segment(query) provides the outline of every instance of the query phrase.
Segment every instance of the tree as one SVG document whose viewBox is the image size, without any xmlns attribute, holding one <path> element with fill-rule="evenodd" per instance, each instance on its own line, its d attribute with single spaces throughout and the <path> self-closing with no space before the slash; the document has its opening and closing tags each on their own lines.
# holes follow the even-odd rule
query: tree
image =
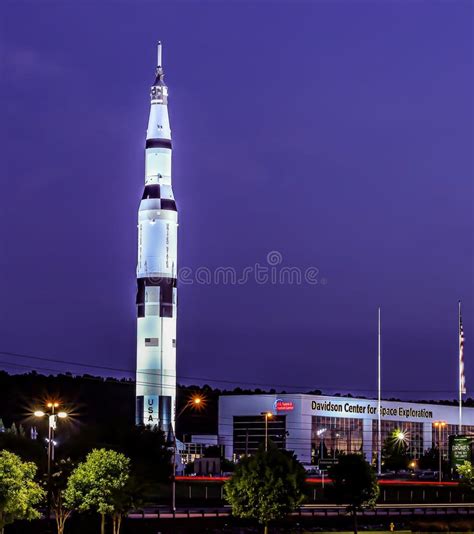
<svg viewBox="0 0 474 534">
<path fill-rule="evenodd" d="M 464 461 L 461 465 L 457 466 L 456 468 L 461 478 L 463 485 L 468 487 L 470 490 L 474 490 L 474 474 L 473 467 L 472 463 L 468 461 Z"/>
<path fill-rule="evenodd" d="M 172 453 L 169 449 L 166 438 L 165 433 L 157 427 L 138 427 L 134 425 L 124 433 L 122 441 L 120 440 L 121 445 L 120 450 L 130 458 L 133 473 L 139 479 L 144 481 L 150 485 L 155 485 L 161 482 L 168 482 L 171 474 L 171 457 Z M 153 450 L 153 454 L 149 453 Z"/>
<path fill-rule="evenodd" d="M 123 421 L 118 424 L 104 424 L 99 428 L 82 427 L 80 433 L 75 434 L 73 439 L 64 440 L 57 452 L 60 457 L 68 457 L 77 461 L 82 460 L 92 449 L 109 448 L 125 454 L 131 461 L 132 474 L 136 475 L 138 479 L 143 480 L 151 486 L 155 486 L 162 482 L 168 482 L 171 474 L 171 457 L 172 453 L 169 449 L 165 434 L 157 426 L 153 427 L 138 426 L 128 421 L 125 425 Z M 156 487 L 150 487 L 148 491 L 156 493 Z"/>
<path fill-rule="evenodd" d="M 425 469 L 438 470 L 439 466 L 439 451 L 437 447 L 432 447 L 432 448 L 425 450 L 422 455 L 419 459 L 418 464 L 420 469 Z"/>
<path fill-rule="evenodd" d="M 223 473 L 227 473 L 234 472 L 235 470 L 236 465 L 233 461 L 229 460 L 226 458 L 222 458 L 221 461 L 221 470 Z"/>
<path fill-rule="evenodd" d="M 39 484 L 34 481 L 37 469 L 36 465 L 31 462 L 23 462 L 20 457 L 13 453 L 4 450 L 0 452 L 0 532 L 3 534 L 5 525 L 21 519 L 28 520 L 39 518 L 40 514 L 36 507 L 44 497 L 44 491 Z"/>
<path fill-rule="evenodd" d="M 279 450 L 271 444 L 267 453 L 261 448 L 255 455 L 243 458 L 236 467 L 234 474 L 225 484 L 225 497 L 232 507 L 232 512 L 236 517 L 257 519 L 264 527 L 264 533 L 268 534 L 268 525 L 270 521 L 282 518 L 295 509 L 303 500 L 303 488 L 305 480 L 305 471 L 292 452 Z"/>
<path fill-rule="evenodd" d="M 46 459 L 47 461 L 46 451 L 44 444 L 36 440 L 30 439 L 18 433 L 13 433 L 8 431 L 0 434 L 0 450 L 7 450 L 19 456 L 24 461 L 32 461 L 42 470 L 46 469 Z"/>
<path fill-rule="evenodd" d="M 55 471 L 51 474 L 51 489 L 53 508 L 54 511 L 58 534 L 63 534 L 66 521 L 72 513 L 72 509 L 65 500 L 65 496 L 68 480 L 73 470 L 74 466 L 70 459 L 62 459 L 57 463 Z"/>
<path fill-rule="evenodd" d="M 137 480 L 137 478 L 130 476 L 122 489 L 118 490 L 113 493 L 113 501 L 114 511 L 112 516 L 113 522 L 113 530 L 114 534 L 119 534 L 123 518 L 130 510 L 139 508 L 143 503 L 144 485 Z"/>
<path fill-rule="evenodd" d="M 374 470 L 361 454 L 348 454 L 340 456 L 336 465 L 332 466 L 329 472 L 329 476 L 332 480 L 332 484 L 329 488 L 329 492 L 333 494 L 337 503 L 342 504 L 348 504 L 348 511 L 352 514 L 354 522 L 354 533 L 358 533 L 357 526 L 357 512 L 365 508 L 374 506 L 379 494 L 379 488 L 377 478 Z"/>
<path fill-rule="evenodd" d="M 113 519 L 113 534 L 119 534 L 121 524 L 117 520 L 117 514 L 121 507 L 119 499 L 129 479 L 130 473 L 130 460 L 124 455 L 113 450 L 101 449 L 95 449 L 87 455 L 86 462 L 80 463 L 69 478 L 64 496 L 66 505 L 72 509 L 76 507 L 81 511 L 95 510 L 101 517 L 101 534 L 105 534 L 105 520 L 107 515 L 111 515 Z"/>
<path fill-rule="evenodd" d="M 407 433 L 399 429 L 394 429 L 385 440 L 382 450 L 383 465 L 385 469 L 397 471 L 404 469 L 406 469 L 410 460 L 408 449 Z"/>
</svg>

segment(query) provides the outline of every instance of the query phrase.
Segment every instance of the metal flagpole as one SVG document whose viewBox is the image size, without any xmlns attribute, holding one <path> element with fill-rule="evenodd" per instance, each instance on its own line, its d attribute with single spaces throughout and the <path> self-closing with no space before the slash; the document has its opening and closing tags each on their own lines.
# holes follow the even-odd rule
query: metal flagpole
<svg viewBox="0 0 474 534">
<path fill-rule="evenodd" d="M 378 311 L 378 395 L 377 412 L 378 416 L 377 439 L 378 456 L 377 459 L 377 469 L 379 476 L 381 473 L 381 456 L 382 452 L 381 429 L 381 311 L 379 306 Z"/>
<path fill-rule="evenodd" d="M 458 304 L 458 351 L 459 351 L 458 355 L 459 375 L 458 380 L 459 378 L 459 421 L 458 434 L 461 435 L 462 433 L 462 405 L 463 383 L 463 371 L 462 367 L 463 363 L 462 358 L 463 360 L 462 349 L 463 349 L 462 344 L 461 319 L 461 302 L 459 299 Z"/>
</svg>

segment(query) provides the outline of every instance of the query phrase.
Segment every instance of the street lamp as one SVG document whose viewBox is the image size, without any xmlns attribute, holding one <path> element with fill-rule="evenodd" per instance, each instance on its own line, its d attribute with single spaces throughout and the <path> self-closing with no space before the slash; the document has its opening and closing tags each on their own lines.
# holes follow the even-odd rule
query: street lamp
<svg viewBox="0 0 474 534">
<path fill-rule="evenodd" d="M 323 459 L 324 453 L 324 434 L 325 434 L 327 430 L 326 428 L 322 428 L 316 431 L 316 435 L 321 439 L 320 446 L 320 460 Z"/>
<path fill-rule="evenodd" d="M 182 409 L 178 414 L 176 417 L 176 421 L 188 408 L 193 408 L 197 410 L 204 408 L 204 407 L 206 403 L 204 398 L 200 396 L 196 395 L 190 398 L 189 398 L 187 402 Z"/>
<path fill-rule="evenodd" d="M 269 451 L 268 450 L 268 419 L 273 417 L 273 414 L 270 412 L 261 412 L 261 416 L 262 414 L 265 418 L 265 452 Z"/>
<path fill-rule="evenodd" d="M 335 444 L 333 453 L 333 457 L 334 461 L 336 459 L 336 455 L 338 443 L 338 439 L 340 436 L 340 434 L 339 433 L 335 433 Z"/>
<path fill-rule="evenodd" d="M 398 428 L 393 431 L 392 436 L 392 441 L 397 450 L 407 452 L 408 447 L 410 439 L 410 434 L 409 430 Z"/>
<path fill-rule="evenodd" d="M 176 459 L 177 451 L 176 436 L 175 432 L 171 426 L 173 434 L 173 460 L 172 465 L 173 465 L 172 488 L 172 509 L 174 513 L 176 510 Z M 175 419 L 175 421 L 183 414 L 186 409 L 191 408 L 198 410 L 203 409 L 206 403 L 206 400 L 203 396 L 195 395 L 189 399 L 182 409 L 178 414 Z"/>
<path fill-rule="evenodd" d="M 443 481 L 442 480 L 442 429 L 447 426 L 447 422 L 445 421 L 436 421 L 432 424 L 438 429 L 438 445 L 439 467 L 439 482 Z"/>
<path fill-rule="evenodd" d="M 39 418 L 48 417 L 48 458 L 47 471 L 48 481 L 47 504 L 47 516 L 49 521 L 50 516 L 51 500 L 51 472 L 52 462 L 54 459 L 54 433 L 56 429 L 58 418 L 64 419 L 68 417 L 67 413 L 63 411 L 56 411 L 59 406 L 59 402 L 48 402 L 46 406 L 49 409 L 45 411 L 39 410 L 34 411 L 34 416 Z"/>
<path fill-rule="evenodd" d="M 394 436 L 398 443 L 401 445 L 402 443 L 405 444 L 407 440 L 407 432 L 399 429 L 397 429 L 394 434 Z"/>
</svg>

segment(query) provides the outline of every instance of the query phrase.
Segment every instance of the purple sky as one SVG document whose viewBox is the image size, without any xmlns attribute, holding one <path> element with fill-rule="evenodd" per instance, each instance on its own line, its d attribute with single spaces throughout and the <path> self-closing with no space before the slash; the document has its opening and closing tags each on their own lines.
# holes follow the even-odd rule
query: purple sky
<svg viewBox="0 0 474 534">
<path fill-rule="evenodd" d="M 286 385 L 286 390 L 314 388 L 375 394 L 376 308 L 383 306 L 383 381 L 387 395 L 406 397 L 456 397 L 457 299 L 463 298 L 468 390 L 474 391 L 473 206 L 473 2 L 344 1 L 334 2 L 79 2 L 29 2 L 10 0 L 4 5 L 1 32 L 1 164 L 0 349 L 83 363 L 135 369 L 135 280 L 137 211 L 144 180 L 144 141 L 157 40 L 162 39 L 174 142 L 174 188 L 180 212 L 179 257 L 181 268 L 232 266 L 240 273 L 246 266 L 265 263 L 269 251 L 280 251 L 284 266 L 317 267 L 325 285 L 181 285 L 179 296 L 178 373 L 181 377 L 201 377 L 216 387 L 224 380 Z M 64 368 L 55 363 L 35 363 L 41 367 Z"/>
</svg>

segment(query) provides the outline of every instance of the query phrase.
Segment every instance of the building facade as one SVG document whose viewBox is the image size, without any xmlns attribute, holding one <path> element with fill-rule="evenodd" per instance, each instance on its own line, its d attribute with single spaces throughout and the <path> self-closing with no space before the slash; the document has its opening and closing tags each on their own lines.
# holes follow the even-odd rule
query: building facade
<svg viewBox="0 0 474 534">
<path fill-rule="evenodd" d="M 320 459 L 333 457 L 338 452 L 362 452 L 369 461 L 373 459 L 377 452 L 378 417 L 376 400 L 347 397 L 300 394 L 264 394 L 260 395 L 232 395 L 219 397 L 219 441 L 225 448 L 225 456 L 230 459 L 255 452 L 265 439 L 265 434 L 280 447 L 294 451 L 302 463 L 315 465 Z M 444 456 L 448 455 L 448 436 L 458 433 L 459 417 L 458 406 L 392 401 L 383 400 L 381 404 L 381 431 L 382 443 L 395 430 L 400 430 L 410 453 L 415 458 L 421 456 L 424 451 L 437 444 L 441 432 L 441 448 Z M 463 408 L 462 434 L 474 434 L 474 408 Z M 436 426 L 435 422 L 444 422 L 444 426 Z M 272 413 L 267 419 L 263 413 Z"/>
</svg>

